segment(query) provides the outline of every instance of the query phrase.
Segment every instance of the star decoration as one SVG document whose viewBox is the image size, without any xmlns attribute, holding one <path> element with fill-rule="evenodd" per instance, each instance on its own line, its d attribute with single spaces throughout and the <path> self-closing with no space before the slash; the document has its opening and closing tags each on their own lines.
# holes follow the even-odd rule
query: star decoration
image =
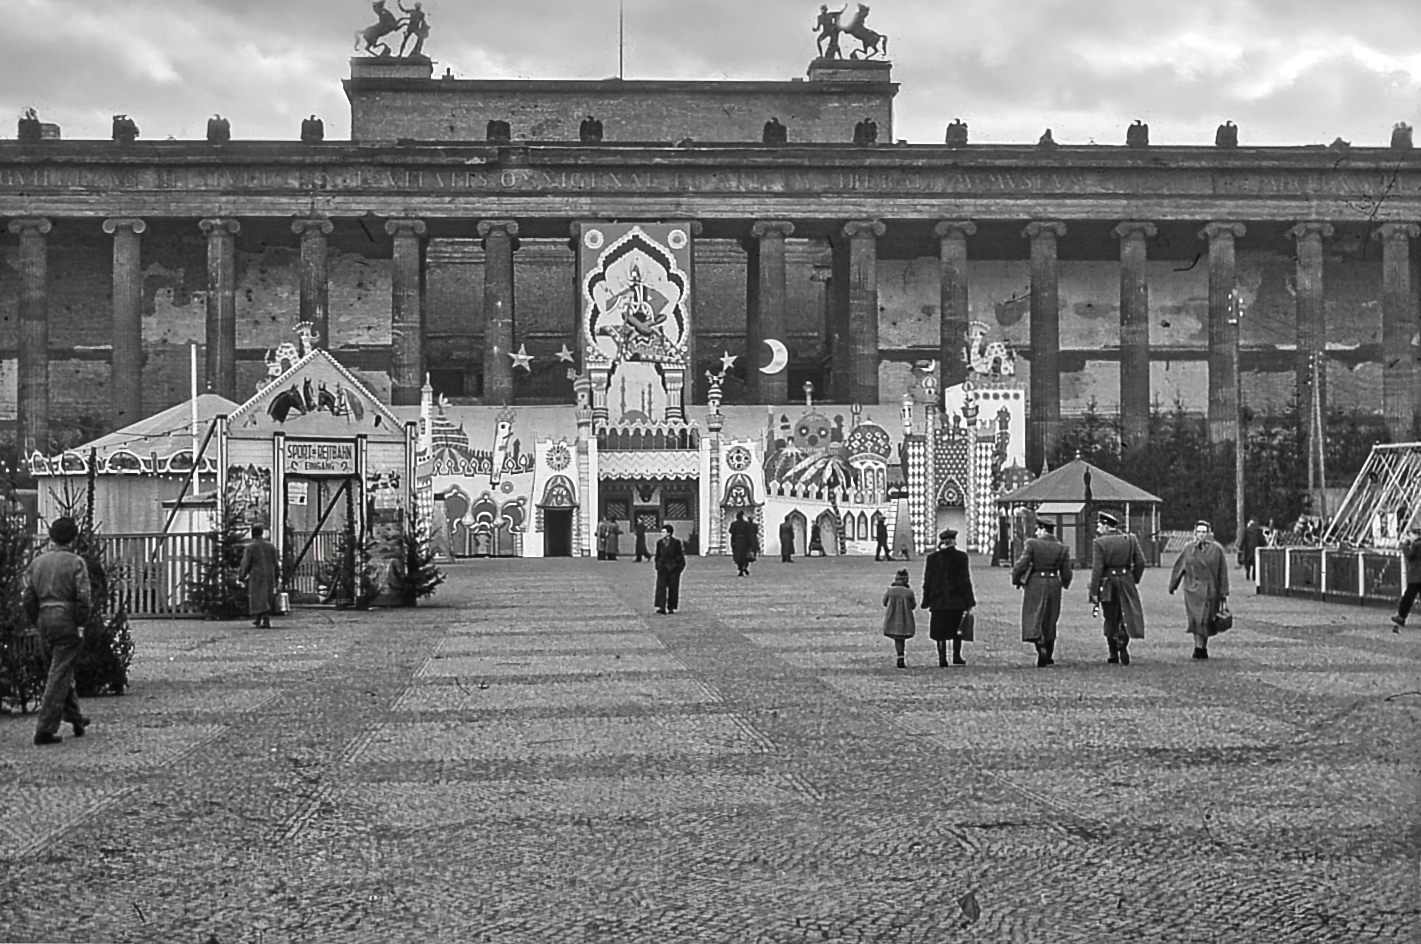
<svg viewBox="0 0 1421 944">
<path fill-rule="evenodd" d="M 561 350 L 555 355 L 559 361 L 570 363 L 575 363 L 575 356 L 565 343 L 561 346 Z"/>
<path fill-rule="evenodd" d="M 723 352 L 721 359 L 722 367 L 722 373 L 728 372 L 734 364 L 738 357 L 737 355 L 731 355 L 727 352 Z"/>
<path fill-rule="evenodd" d="M 519 352 L 512 352 L 508 353 L 512 360 L 514 369 L 520 367 L 531 373 L 531 362 L 534 356 L 527 353 L 526 348 L 526 344 L 520 344 Z"/>
</svg>

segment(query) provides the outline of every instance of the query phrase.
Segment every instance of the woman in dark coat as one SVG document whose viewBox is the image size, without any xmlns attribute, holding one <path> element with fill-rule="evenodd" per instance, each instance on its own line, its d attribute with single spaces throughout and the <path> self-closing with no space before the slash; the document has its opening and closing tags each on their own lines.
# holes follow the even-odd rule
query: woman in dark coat
<svg viewBox="0 0 1421 944">
<path fill-rule="evenodd" d="M 1022 639 L 1035 645 L 1038 654 L 1037 667 L 1054 665 L 1054 650 L 1063 589 L 1068 588 L 1072 579 L 1070 550 L 1055 537 L 1054 527 L 1050 522 L 1038 520 L 1034 536 L 1026 542 L 1022 555 L 1013 566 L 1012 577 L 1014 586 L 1025 589 L 1022 610 Z"/>
<path fill-rule="evenodd" d="M 975 606 L 976 601 L 972 585 L 967 554 L 955 546 L 957 530 L 948 529 L 939 534 L 939 549 L 926 558 L 922 602 L 922 607 L 931 611 L 929 636 L 937 645 L 940 666 L 947 667 L 946 640 L 952 640 L 952 662 L 956 665 L 966 665 L 961 653 L 961 645 L 964 640 L 960 630 L 964 614 Z"/>
<path fill-rule="evenodd" d="M 264 538 L 264 530 L 260 525 L 252 528 L 252 540 L 245 546 L 237 577 L 247 582 L 250 614 L 254 617 L 253 625 L 262 628 L 270 628 L 269 615 L 275 608 L 275 601 L 278 559 L 274 546 Z"/>
</svg>

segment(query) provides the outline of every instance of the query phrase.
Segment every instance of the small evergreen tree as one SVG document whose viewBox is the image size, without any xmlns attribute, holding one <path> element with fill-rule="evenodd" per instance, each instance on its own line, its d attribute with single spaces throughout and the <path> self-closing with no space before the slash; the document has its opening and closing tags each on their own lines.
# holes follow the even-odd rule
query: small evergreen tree
<svg viewBox="0 0 1421 944">
<path fill-rule="evenodd" d="M 404 606 L 416 606 L 418 599 L 432 595 L 445 578 L 437 564 L 429 527 L 416 510 L 412 512 L 403 535 L 404 560 L 400 575 L 400 589 Z"/>
<path fill-rule="evenodd" d="M 237 619 L 249 615 L 249 598 L 246 588 L 237 577 L 245 547 L 248 531 L 225 504 L 215 523 L 216 527 L 209 534 L 209 555 L 197 561 L 193 575 L 186 582 L 189 599 L 208 619 L 219 620 Z"/>
<path fill-rule="evenodd" d="M 0 514 L 0 594 L 11 604 L 0 610 L 0 702 L 17 707 L 23 712 L 39 702 L 46 681 L 47 665 L 42 656 L 37 634 L 22 612 L 21 601 L 26 571 L 35 554 L 35 540 L 23 515 Z"/>
</svg>

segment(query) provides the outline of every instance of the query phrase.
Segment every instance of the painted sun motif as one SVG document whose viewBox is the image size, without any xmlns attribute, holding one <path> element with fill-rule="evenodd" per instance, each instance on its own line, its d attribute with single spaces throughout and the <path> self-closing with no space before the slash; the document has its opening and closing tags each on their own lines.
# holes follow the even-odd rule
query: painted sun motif
<svg viewBox="0 0 1421 944">
<path fill-rule="evenodd" d="M 753 458 L 749 450 L 742 446 L 736 446 L 727 451 L 726 463 L 729 468 L 737 472 L 742 472 L 749 468 Z"/>
<path fill-rule="evenodd" d="M 560 442 L 552 445 L 549 449 L 547 456 L 547 463 L 549 468 L 554 471 L 561 471 L 567 468 L 570 464 L 571 459 L 569 450 L 566 444 Z"/>
</svg>

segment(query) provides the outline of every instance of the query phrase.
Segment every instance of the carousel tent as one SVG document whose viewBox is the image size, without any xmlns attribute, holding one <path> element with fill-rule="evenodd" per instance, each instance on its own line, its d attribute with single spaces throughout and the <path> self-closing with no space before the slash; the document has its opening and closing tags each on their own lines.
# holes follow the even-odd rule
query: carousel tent
<svg viewBox="0 0 1421 944">
<path fill-rule="evenodd" d="M 1159 529 L 1158 516 L 1160 498 L 1078 458 L 999 498 L 997 503 L 1006 511 L 1031 510 L 1038 519 L 1050 520 L 1056 527 L 1056 534 L 1073 552 L 1078 561 L 1089 562 L 1092 533 L 1091 519 L 1096 511 L 1111 511 L 1127 522 L 1126 529 L 1139 537 L 1147 559 L 1152 563 L 1158 563 L 1158 555 L 1153 538 Z"/>
<path fill-rule="evenodd" d="M 1395 549 L 1411 526 L 1421 522 L 1421 442 L 1376 445 L 1337 511 L 1323 540 L 1323 544 Z"/>
<path fill-rule="evenodd" d="M 162 532 L 167 514 L 161 503 L 177 498 L 191 472 L 193 459 L 193 403 L 190 399 L 93 441 L 53 457 L 33 455 L 30 461 L 37 483 L 40 520 L 51 520 L 59 515 L 69 496 L 82 496 L 91 454 L 96 462 L 95 520 L 108 535 Z M 199 444 L 216 416 L 232 414 L 239 405 L 216 394 L 202 394 L 196 400 Z M 209 445 L 202 462 L 201 487 L 207 491 L 215 487 L 216 449 Z"/>
</svg>

